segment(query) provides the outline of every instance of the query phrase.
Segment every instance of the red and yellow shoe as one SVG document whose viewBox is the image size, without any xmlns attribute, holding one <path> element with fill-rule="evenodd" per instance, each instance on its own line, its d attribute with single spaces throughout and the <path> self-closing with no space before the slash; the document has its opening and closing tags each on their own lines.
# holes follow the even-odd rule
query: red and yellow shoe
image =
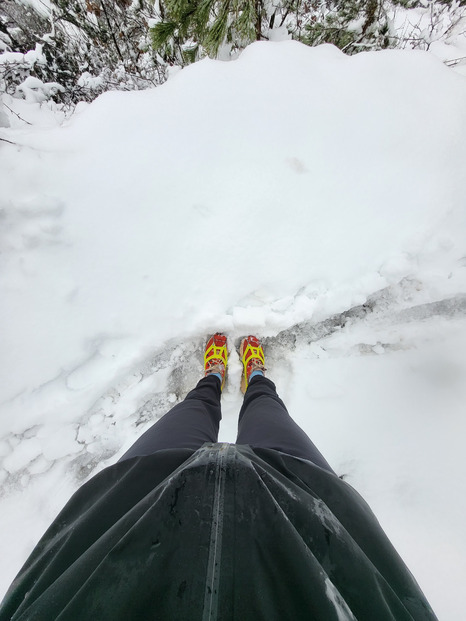
<svg viewBox="0 0 466 621">
<path fill-rule="evenodd" d="M 220 333 L 215 333 L 208 341 L 206 345 L 204 357 L 204 361 L 205 377 L 213 373 L 219 373 L 222 378 L 221 389 L 223 390 L 225 379 L 228 356 L 227 347 L 227 340 L 226 336 Z"/>
<path fill-rule="evenodd" d="M 249 384 L 250 375 L 255 371 L 260 371 L 265 372 L 265 361 L 263 349 L 261 344 L 257 337 L 250 335 L 242 340 L 239 353 L 243 364 L 243 371 L 241 383 L 241 390 L 243 394 L 245 393 Z"/>
</svg>

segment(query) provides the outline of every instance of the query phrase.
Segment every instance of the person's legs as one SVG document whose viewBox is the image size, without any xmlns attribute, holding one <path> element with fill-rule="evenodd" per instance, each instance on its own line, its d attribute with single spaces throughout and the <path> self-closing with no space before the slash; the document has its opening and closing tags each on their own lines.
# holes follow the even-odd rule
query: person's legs
<svg viewBox="0 0 466 621">
<path fill-rule="evenodd" d="M 274 449 L 298 457 L 306 459 L 323 468 L 333 473 L 334 472 L 323 456 L 305 433 L 291 418 L 282 400 L 278 397 L 274 383 L 262 375 L 256 375 L 250 379 L 239 417 L 237 444 L 246 444 L 256 447 Z"/>
<path fill-rule="evenodd" d="M 184 401 L 176 405 L 153 425 L 149 430 L 145 432 L 118 461 L 122 461 L 133 457 L 148 455 L 162 449 L 177 448 L 187 448 L 196 450 L 201 447 L 204 443 L 217 441 L 221 412 L 220 400 L 221 394 L 221 379 L 216 375 L 211 374 L 200 380 L 195 388 L 189 392 Z"/>
</svg>

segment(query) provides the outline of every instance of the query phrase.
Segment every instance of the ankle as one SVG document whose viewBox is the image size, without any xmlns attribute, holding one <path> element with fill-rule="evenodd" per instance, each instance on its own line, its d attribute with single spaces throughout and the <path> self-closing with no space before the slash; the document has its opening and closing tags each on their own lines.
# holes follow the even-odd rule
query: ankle
<svg viewBox="0 0 466 621">
<path fill-rule="evenodd" d="M 205 377 L 213 376 L 218 378 L 221 383 L 223 382 L 223 378 L 221 372 L 209 371 L 207 373 L 206 371 Z"/>
<path fill-rule="evenodd" d="M 256 376 L 260 376 L 265 377 L 265 375 L 264 370 L 260 369 L 256 369 L 251 372 L 249 376 L 249 382 Z"/>
</svg>

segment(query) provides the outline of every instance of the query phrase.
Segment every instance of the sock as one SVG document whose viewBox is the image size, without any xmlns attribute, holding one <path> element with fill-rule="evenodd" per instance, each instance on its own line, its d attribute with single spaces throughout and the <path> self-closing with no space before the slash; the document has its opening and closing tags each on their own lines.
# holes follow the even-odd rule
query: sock
<svg viewBox="0 0 466 621">
<path fill-rule="evenodd" d="M 219 373 L 210 373 L 209 375 L 217 377 L 220 381 L 221 382 L 223 381 L 222 378 L 221 374 Z"/>
<path fill-rule="evenodd" d="M 251 381 L 252 378 L 258 375 L 260 375 L 264 377 L 264 372 L 260 370 L 254 370 L 249 377 L 249 381 Z"/>
</svg>

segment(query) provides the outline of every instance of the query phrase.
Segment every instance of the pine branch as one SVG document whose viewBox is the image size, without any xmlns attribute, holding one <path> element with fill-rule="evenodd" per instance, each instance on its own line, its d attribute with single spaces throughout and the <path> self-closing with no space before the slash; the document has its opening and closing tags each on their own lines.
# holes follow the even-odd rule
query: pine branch
<svg viewBox="0 0 466 621">
<path fill-rule="evenodd" d="M 177 25 L 174 21 L 158 22 L 151 30 L 152 43 L 155 50 L 158 50 L 164 47 L 173 36 L 177 29 Z"/>
</svg>

